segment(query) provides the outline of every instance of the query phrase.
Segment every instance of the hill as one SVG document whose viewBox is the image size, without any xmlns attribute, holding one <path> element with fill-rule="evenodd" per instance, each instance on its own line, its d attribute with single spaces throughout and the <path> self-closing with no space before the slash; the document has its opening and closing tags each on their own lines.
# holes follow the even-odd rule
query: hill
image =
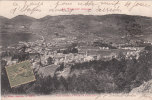
<svg viewBox="0 0 152 100">
<path fill-rule="evenodd" d="M 8 18 L 1 16 L 0 17 L 0 26 L 5 22 L 9 20 Z"/>
<path fill-rule="evenodd" d="M 21 23 L 28 22 L 26 23 L 31 22 L 36 20 L 36 19 L 32 17 L 24 15 L 19 15 L 17 16 L 12 18 L 10 21 L 18 23 L 20 22 Z"/>
<path fill-rule="evenodd" d="M 78 40 L 82 40 L 83 39 L 87 41 L 89 39 L 90 41 L 95 39 L 96 38 L 100 38 L 105 40 L 106 41 L 117 43 L 125 43 L 129 40 L 133 40 L 140 39 L 146 40 L 148 36 L 148 40 L 151 40 L 152 34 L 151 36 L 152 26 L 152 18 L 147 17 L 139 16 L 121 15 L 113 14 L 111 15 L 96 16 L 90 15 L 71 15 L 51 16 L 47 16 L 38 20 L 42 24 L 36 29 L 43 29 L 43 32 L 46 33 L 46 34 L 49 39 L 49 36 L 55 36 L 58 32 L 58 35 L 65 36 L 72 36 L 77 37 Z"/>
<path fill-rule="evenodd" d="M 152 80 L 151 80 L 147 82 L 146 82 L 140 86 L 136 88 L 135 88 L 129 93 L 152 93 Z"/>
<path fill-rule="evenodd" d="M 0 17 L 0 21 L 4 21 L 8 20 L 8 18 L 1 16 Z"/>
<path fill-rule="evenodd" d="M 50 16 L 46 16 L 42 18 L 38 19 L 33 18 L 28 16 L 22 15 L 17 16 L 13 18 L 8 21 L 6 26 L 8 25 L 12 25 L 12 28 L 8 27 L 10 28 L 3 29 L 3 26 L 2 28 L 6 33 L 6 31 L 13 32 L 22 32 L 27 31 L 35 34 L 42 35 L 47 39 L 45 40 L 51 42 L 50 40 L 54 38 L 64 37 L 65 38 L 71 38 L 75 37 L 78 41 L 83 41 L 88 42 L 93 41 L 97 39 L 99 40 L 103 40 L 110 43 L 110 42 L 116 44 L 122 44 L 134 42 L 139 41 L 148 41 L 152 42 L 152 33 L 151 35 L 152 27 L 152 18 L 148 17 L 140 16 L 135 16 L 119 14 L 110 14 L 108 15 L 97 16 L 91 15 L 68 15 Z"/>
</svg>

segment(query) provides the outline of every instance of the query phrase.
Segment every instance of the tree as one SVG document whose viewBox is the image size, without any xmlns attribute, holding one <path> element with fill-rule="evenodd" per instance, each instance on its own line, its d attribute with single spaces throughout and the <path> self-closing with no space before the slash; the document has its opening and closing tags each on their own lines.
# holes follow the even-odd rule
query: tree
<svg viewBox="0 0 152 100">
<path fill-rule="evenodd" d="M 67 79 L 68 87 L 68 91 L 71 92 L 77 92 L 76 87 L 77 89 L 78 84 L 77 81 L 77 77 L 74 73 L 72 76 L 73 77 L 68 77 Z"/>
<path fill-rule="evenodd" d="M 47 60 L 48 65 L 53 64 L 53 58 L 51 57 L 50 56 Z"/>
<path fill-rule="evenodd" d="M 58 88 L 59 91 L 63 92 L 67 91 L 68 85 L 66 80 L 62 75 L 59 80 L 60 84 Z"/>
</svg>

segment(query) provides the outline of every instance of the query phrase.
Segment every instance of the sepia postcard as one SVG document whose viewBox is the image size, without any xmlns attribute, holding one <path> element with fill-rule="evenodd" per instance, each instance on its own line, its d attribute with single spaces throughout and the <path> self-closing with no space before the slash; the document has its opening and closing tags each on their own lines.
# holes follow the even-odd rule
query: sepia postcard
<svg viewBox="0 0 152 100">
<path fill-rule="evenodd" d="M 147 100 L 152 100 L 152 1 L 144 0 L 85 0 L 81 1 L 75 0 L 23 0 L 0 0 L 0 61 L 1 99 L 4 100 L 79 100 Z"/>
</svg>

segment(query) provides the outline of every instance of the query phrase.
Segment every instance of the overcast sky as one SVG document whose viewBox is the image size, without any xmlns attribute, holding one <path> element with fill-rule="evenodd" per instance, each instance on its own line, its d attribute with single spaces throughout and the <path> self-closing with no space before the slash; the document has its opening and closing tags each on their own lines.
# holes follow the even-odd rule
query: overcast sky
<svg viewBox="0 0 152 100">
<path fill-rule="evenodd" d="M 134 1 L 130 2 L 126 1 L 111 1 L 107 2 L 103 1 L 96 1 L 87 3 L 87 1 L 63 1 L 59 2 L 55 1 L 46 1 L 42 0 L 44 1 L 27 1 L 29 2 L 21 1 L 0 1 L 0 16 L 4 16 L 5 17 L 10 18 L 14 17 L 18 15 L 25 15 L 37 18 L 39 18 L 43 17 L 47 15 L 65 15 L 76 14 L 95 15 L 116 14 L 123 14 L 134 15 L 138 15 L 152 17 L 152 1 L 144 1 L 140 2 Z M 35 7 L 35 10 L 31 10 L 34 9 Z M 74 10 L 71 10 L 72 9 Z"/>
</svg>

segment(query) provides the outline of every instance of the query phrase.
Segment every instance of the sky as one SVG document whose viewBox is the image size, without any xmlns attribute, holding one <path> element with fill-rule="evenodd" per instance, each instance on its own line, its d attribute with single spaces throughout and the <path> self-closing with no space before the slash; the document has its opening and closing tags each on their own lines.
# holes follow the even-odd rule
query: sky
<svg viewBox="0 0 152 100">
<path fill-rule="evenodd" d="M 0 1 L 0 16 L 3 16 L 8 18 L 12 18 L 18 15 L 25 15 L 30 16 L 36 18 L 41 18 L 47 15 L 55 16 L 56 15 L 68 15 L 75 14 L 92 15 L 96 15 L 115 14 L 121 14 L 136 15 L 152 17 L 152 1 L 59 1 L 61 2 L 55 1 L 46 1 L 42 0 L 44 1 Z"/>
</svg>

